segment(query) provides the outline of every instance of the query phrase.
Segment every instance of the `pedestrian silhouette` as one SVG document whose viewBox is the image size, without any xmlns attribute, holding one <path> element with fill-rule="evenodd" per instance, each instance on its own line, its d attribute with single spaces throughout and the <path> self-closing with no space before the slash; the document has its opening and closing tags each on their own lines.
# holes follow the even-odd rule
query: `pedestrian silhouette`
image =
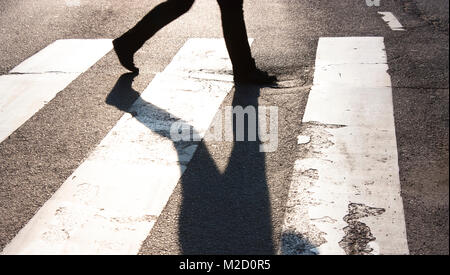
<svg viewBox="0 0 450 275">
<path fill-rule="evenodd" d="M 266 154 L 260 151 L 261 140 L 253 141 L 237 142 L 234 137 L 226 171 L 220 171 L 205 142 L 185 141 L 172 142 L 180 158 L 186 145 L 198 144 L 195 156 L 180 180 L 181 194 L 181 201 L 178 221 L 161 217 L 155 227 L 165 228 L 178 227 L 176 231 L 164 231 L 165 239 L 177 240 L 182 254 L 193 255 L 270 255 L 276 252 L 273 236 L 273 228 L 270 198 L 266 175 Z M 154 130 L 153 124 L 147 119 L 145 114 L 133 114 L 131 106 L 137 102 L 139 106 L 145 106 L 147 114 L 157 114 L 161 117 L 168 117 L 187 125 L 188 122 L 144 100 L 131 85 L 137 73 L 128 73 L 121 76 L 107 98 L 106 103 L 133 115 L 135 119 L 162 137 L 170 139 L 170 128 Z M 258 98 L 260 87 L 256 85 L 236 85 L 232 106 L 254 107 L 258 111 Z M 167 242 L 155 242 L 146 252 L 152 254 L 158 254 L 166 249 Z M 244 136 L 248 137 L 249 126 L 247 121 L 244 128 Z M 236 137 L 236 122 L 233 117 L 233 136 Z M 153 232 L 163 232 L 157 229 Z"/>
<path fill-rule="evenodd" d="M 243 0 L 217 0 L 221 10 L 222 24 L 223 32 L 227 48 L 233 67 L 234 79 L 236 83 L 243 84 L 249 83 L 254 84 L 274 84 L 277 79 L 256 67 L 255 61 L 252 56 L 245 25 L 243 9 Z M 196 0 L 167 0 L 157 6 L 152 10 L 139 22 L 134 27 L 118 38 L 113 41 L 115 51 L 121 64 L 127 69 L 133 72 L 138 72 L 139 70 L 134 63 L 134 55 L 144 44 L 148 40 L 158 31 L 188 11 Z"/>
</svg>

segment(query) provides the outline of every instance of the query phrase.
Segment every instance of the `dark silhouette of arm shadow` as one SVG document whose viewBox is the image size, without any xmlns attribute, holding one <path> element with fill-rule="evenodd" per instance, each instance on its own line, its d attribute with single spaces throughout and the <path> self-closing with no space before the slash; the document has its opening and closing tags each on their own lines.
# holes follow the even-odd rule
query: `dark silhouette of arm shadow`
<svg viewBox="0 0 450 275">
<path fill-rule="evenodd" d="M 182 189 L 182 201 L 179 215 L 178 228 L 179 241 L 183 254 L 193 255 L 207 254 L 211 255 L 236 254 L 244 255 L 253 254 L 270 255 L 276 253 L 272 237 L 272 221 L 270 201 L 266 178 L 265 153 L 260 153 L 260 141 L 234 142 L 228 165 L 224 174 L 219 171 L 203 141 L 197 142 L 198 147 L 194 157 L 180 180 Z M 136 74 L 129 73 L 121 76 L 113 89 L 106 99 L 106 103 L 128 113 L 134 102 L 151 109 L 149 113 L 168 117 L 170 114 L 148 102 L 143 102 L 138 93 L 132 87 L 132 82 Z M 247 85 L 237 86 L 232 106 L 254 106 L 257 110 L 258 104 L 259 87 Z M 135 118 L 148 127 L 152 129 L 147 120 L 141 118 L 139 114 L 131 113 Z M 175 142 L 178 154 L 182 155 L 183 144 Z M 170 138 L 168 131 L 161 131 L 157 133 L 165 137 Z M 236 132 L 236 125 L 233 125 L 233 131 Z M 180 120 L 174 117 L 174 121 Z"/>
</svg>

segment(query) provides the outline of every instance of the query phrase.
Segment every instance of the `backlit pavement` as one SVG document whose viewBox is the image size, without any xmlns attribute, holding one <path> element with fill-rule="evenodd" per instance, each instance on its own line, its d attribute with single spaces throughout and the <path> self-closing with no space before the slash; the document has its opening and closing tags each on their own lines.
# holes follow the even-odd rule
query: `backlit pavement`
<svg viewBox="0 0 450 275">
<path fill-rule="evenodd" d="M 198 0 L 190 11 L 158 33 L 135 55 L 140 75 L 126 74 L 112 50 L 111 41 L 132 26 L 161 1 L 7 0 L 0 3 L 0 244 L 2 254 L 397 254 L 448 254 L 449 217 L 448 212 L 448 1 L 379 1 L 352 0 L 336 1 L 245 0 L 246 23 L 253 53 L 259 67 L 277 76 L 280 81 L 278 87 L 235 86 L 232 80 L 231 64 L 223 41 L 219 9 L 216 1 Z M 238 141 L 239 126 L 233 131 L 229 113 L 247 119 L 244 141 Z M 178 135 L 186 126 L 188 135 Z"/>
</svg>

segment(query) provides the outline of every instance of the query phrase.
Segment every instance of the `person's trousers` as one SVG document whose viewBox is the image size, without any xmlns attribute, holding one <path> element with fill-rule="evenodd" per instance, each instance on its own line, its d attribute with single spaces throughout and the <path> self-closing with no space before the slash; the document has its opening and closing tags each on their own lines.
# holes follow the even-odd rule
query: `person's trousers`
<svg viewBox="0 0 450 275">
<path fill-rule="evenodd" d="M 243 7 L 243 0 L 217 0 L 221 11 L 223 32 L 227 48 L 233 67 L 234 76 L 242 76 L 247 74 L 256 68 L 255 62 L 252 56 L 248 40 L 244 18 Z M 195 0 L 167 0 L 157 6 L 152 10 L 134 27 L 122 36 L 126 39 L 132 48 L 132 51 L 136 51 L 159 30 L 188 11 L 192 6 Z"/>
</svg>

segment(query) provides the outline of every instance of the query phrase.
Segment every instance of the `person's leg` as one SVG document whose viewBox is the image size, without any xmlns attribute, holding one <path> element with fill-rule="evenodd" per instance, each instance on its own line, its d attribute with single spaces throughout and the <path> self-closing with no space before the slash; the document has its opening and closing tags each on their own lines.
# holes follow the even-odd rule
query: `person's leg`
<svg viewBox="0 0 450 275">
<path fill-rule="evenodd" d="M 223 32 L 226 44 L 233 66 L 234 74 L 237 75 L 243 74 L 256 68 L 254 60 L 253 60 L 248 40 L 244 18 L 243 9 L 243 0 L 218 0 L 221 12 Z"/>
<path fill-rule="evenodd" d="M 167 0 L 154 8 L 139 22 L 135 26 L 120 37 L 114 40 L 114 47 L 121 63 L 124 67 L 132 71 L 138 71 L 134 64 L 133 59 L 134 53 L 140 49 L 146 41 L 152 37 L 156 32 L 188 11 L 196 0 Z"/>
<path fill-rule="evenodd" d="M 243 0 L 217 0 L 221 11 L 223 32 L 227 48 L 233 67 L 234 78 L 236 82 L 247 82 L 265 84 L 276 82 L 276 78 L 268 75 L 268 74 L 257 69 L 255 62 L 252 56 L 247 34 L 244 18 L 243 5 Z"/>
</svg>

